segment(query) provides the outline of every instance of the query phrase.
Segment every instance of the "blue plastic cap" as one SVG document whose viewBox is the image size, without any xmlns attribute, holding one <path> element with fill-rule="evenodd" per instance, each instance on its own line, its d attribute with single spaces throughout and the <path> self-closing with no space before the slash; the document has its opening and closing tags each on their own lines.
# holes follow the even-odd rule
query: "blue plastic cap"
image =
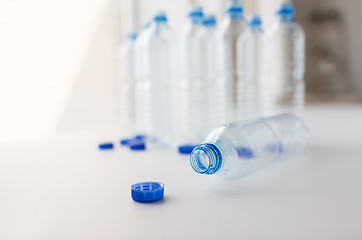
<svg viewBox="0 0 362 240">
<path fill-rule="evenodd" d="M 292 15 L 293 17 L 294 13 L 294 7 L 292 2 L 286 2 L 288 3 L 283 3 L 279 5 L 278 5 L 276 14 L 280 16 L 285 16 Z"/>
<path fill-rule="evenodd" d="M 134 151 L 138 151 L 147 149 L 146 148 L 145 143 L 143 140 L 136 139 L 134 139 L 128 142 L 130 143 L 128 144 L 130 149 Z"/>
<path fill-rule="evenodd" d="M 113 148 L 113 143 L 100 143 L 99 145 L 99 149 L 104 150 L 114 149 Z"/>
<path fill-rule="evenodd" d="M 225 2 L 225 13 L 232 19 L 242 19 L 243 9 L 242 3 L 238 1 L 229 1 Z"/>
<path fill-rule="evenodd" d="M 203 16 L 203 10 L 201 6 L 196 5 L 192 5 L 189 7 L 188 16 L 191 18 L 202 18 Z"/>
<path fill-rule="evenodd" d="M 167 22 L 167 16 L 165 12 L 164 11 L 160 11 L 156 13 L 155 12 L 153 19 L 155 20 L 153 21 L 160 22 Z"/>
<path fill-rule="evenodd" d="M 144 135 L 135 135 L 134 139 L 141 140 L 143 140 L 147 137 Z"/>
<path fill-rule="evenodd" d="M 124 146 L 128 145 L 129 143 L 132 139 L 128 138 L 124 138 L 126 139 L 121 139 L 120 144 Z"/>
<path fill-rule="evenodd" d="M 180 145 L 178 149 L 180 154 L 190 154 L 196 146 L 197 145 L 182 145 L 181 147 Z"/>
<path fill-rule="evenodd" d="M 254 156 L 254 155 L 251 149 L 247 147 L 239 147 L 236 149 L 239 157 L 242 158 L 253 158 Z"/>
<path fill-rule="evenodd" d="M 127 34 L 127 38 L 133 41 L 137 38 L 138 34 L 137 32 L 133 31 L 134 32 L 130 32 Z"/>
<path fill-rule="evenodd" d="M 202 25 L 208 27 L 206 26 L 210 26 L 212 27 L 216 26 L 216 22 L 217 23 L 215 15 L 206 15 L 203 20 Z"/>
<path fill-rule="evenodd" d="M 149 203 L 161 200 L 163 198 L 164 194 L 164 184 L 159 182 L 141 182 L 143 183 L 138 183 L 131 186 L 131 196 L 134 201 L 142 203 Z"/>
<path fill-rule="evenodd" d="M 253 28 L 258 27 L 256 28 L 260 28 L 262 24 L 262 21 L 259 15 L 255 14 L 248 16 L 248 18 L 247 23 L 249 27 Z"/>
</svg>

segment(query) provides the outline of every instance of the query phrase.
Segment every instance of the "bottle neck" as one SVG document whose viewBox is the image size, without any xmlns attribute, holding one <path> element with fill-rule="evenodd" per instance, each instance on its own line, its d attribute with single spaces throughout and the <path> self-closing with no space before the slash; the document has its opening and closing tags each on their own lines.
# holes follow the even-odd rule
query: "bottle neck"
<svg viewBox="0 0 362 240">
<path fill-rule="evenodd" d="M 284 15 L 278 15 L 278 20 L 281 22 L 285 22 L 289 23 L 291 22 L 295 22 L 294 17 L 294 15 L 284 14 L 286 15 L 282 14 Z"/>
<path fill-rule="evenodd" d="M 218 146 L 214 144 L 210 143 L 206 143 L 198 146 L 193 150 L 190 156 L 190 162 L 193 169 L 197 172 L 201 174 L 206 174 L 210 175 L 215 173 L 221 168 L 223 160 L 223 158 Z"/>
</svg>

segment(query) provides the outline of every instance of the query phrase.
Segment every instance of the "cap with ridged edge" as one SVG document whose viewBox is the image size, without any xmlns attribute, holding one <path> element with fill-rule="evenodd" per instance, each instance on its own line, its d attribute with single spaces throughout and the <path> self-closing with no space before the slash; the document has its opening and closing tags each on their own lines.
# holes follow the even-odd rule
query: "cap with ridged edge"
<svg viewBox="0 0 362 240">
<path fill-rule="evenodd" d="M 149 203 L 161 200 L 163 198 L 164 194 L 164 184 L 159 182 L 140 182 L 142 183 L 137 183 L 131 186 L 131 196 L 134 201 L 142 203 Z"/>
</svg>

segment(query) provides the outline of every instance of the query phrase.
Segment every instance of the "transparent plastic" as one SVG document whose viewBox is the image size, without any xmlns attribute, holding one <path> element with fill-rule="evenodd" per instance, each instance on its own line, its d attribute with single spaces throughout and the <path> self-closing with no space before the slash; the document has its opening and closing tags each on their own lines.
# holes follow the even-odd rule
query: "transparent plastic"
<svg viewBox="0 0 362 240">
<path fill-rule="evenodd" d="M 237 44 L 238 68 L 238 85 L 237 90 L 238 110 L 237 115 L 239 120 L 245 119 L 249 119 L 258 117 L 262 117 L 264 106 L 263 102 L 264 94 L 261 90 L 263 87 L 262 76 L 261 72 L 262 58 L 263 32 L 260 16 L 256 15 L 252 15 L 248 17 L 246 30 L 240 35 Z"/>
<path fill-rule="evenodd" d="M 282 115 L 254 120 L 248 120 L 231 123 L 223 125 L 211 132 L 204 143 L 196 147 L 191 154 L 190 159 L 191 166 L 197 173 L 210 175 L 214 174 L 227 179 L 236 179 L 241 178 L 265 167 L 275 163 L 280 160 L 298 152 L 303 149 L 307 141 L 307 130 L 302 120 L 297 116 L 290 114 L 282 114 Z"/>
<path fill-rule="evenodd" d="M 304 107 L 304 102 L 305 88 L 304 84 L 305 56 L 305 36 L 302 27 L 294 20 L 294 11 L 292 3 L 284 3 L 279 6 L 277 13 L 277 20 L 266 34 L 266 52 L 265 73 L 266 83 L 265 87 L 269 93 L 266 111 L 266 115 L 270 115 L 288 112 L 302 116 Z"/>
<path fill-rule="evenodd" d="M 188 21 L 184 26 L 180 34 L 178 47 L 179 65 L 179 75 L 177 85 L 176 100 L 177 102 L 175 108 L 178 108 L 176 119 L 177 123 L 176 131 L 177 141 L 178 145 L 195 144 L 199 143 L 197 136 L 195 125 L 196 121 L 194 112 L 195 101 L 193 91 L 194 93 L 195 80 L 192 74 L 195 70 L 195 66 L 193 63 L 192 57 L 194 50 L 192 47 L 192 43 L 196 35 L 202 27 L 203 13 L 201 7 L 192 5 L 189 9 L 188 17 Z"/>
<path fill-rule="evenodd" d="M 140 109 L 144 131 L 148 141 L 163 145 L 168 145 L 172 143 L 173 139 L 173 122 L 172 99 L 175 83 L 174 77 L 175 73 L 175 40 L 167 24 L 167 18 L 164 12 L 155 13 L 154 19 L 149 29 L 145 34 L 143 46 L 144 55 L 144 75 L 141 79 L 139 86 L 137 90 L 140 97 Z"/>
<path fill-rule="evenodd" d="M 225 9 L 225 17 L 220 26 L 219 47 L 220 51 L 219 60 L 219 65 L 218 78 L 215 95 L 216 99 L 215 112 L 215 118 L 218 124 L 222 124 L 228 122 L 237 120 L 236 114 L 237 108 L 237 40 L 241 33 L 244 31 L 243 10 L 241 2 L 237 1 L 227 1 Z"/>
<path fill-rule="evenodd" d="M 118 51 L 119 87 L 119 93 L 121 120 L 122 129 L 132 135 L 135 127 L 136 116 L 135 113 L 135 78 L 133 64 L 133 60 L 134 44 L 137 37 L 137 32 L 130 32 L 125 40 L 121 45 Z"/>
<path fill-rule="evenodd" d="M 139 34 L 134 44 L 133 59 L 133 65 L 135 80 L 135 119 L 136 117 L 135 126 L 135 132 L 139 134 L 144 134 L 145 130 L 144 125 L 144 120 L 142 104 L 143 97 L 142 94 L 142 84 L 144 81 L 146 72 L 145 71 L 145 66 L 146 62 L 144 45 L 145 47 L 145 39 L 148 34 L 151 24 L 151 20 L 150 22 L 145 23 L 143 29 Z"/>
</svg>

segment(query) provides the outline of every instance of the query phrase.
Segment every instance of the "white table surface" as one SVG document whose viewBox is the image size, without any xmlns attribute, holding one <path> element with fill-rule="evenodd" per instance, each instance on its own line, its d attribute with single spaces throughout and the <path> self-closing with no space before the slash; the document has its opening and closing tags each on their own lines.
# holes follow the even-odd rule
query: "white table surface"
<svg viewBox="0 0 362 240">
<path fill-rule="evenodd" d="M 62 134 L 49 139 L 0 145 L 0 239 L 69 240 L 170 239 L 299 239 L 362 239 L 362 105 L 327 105 L 308 107 L 305 118 L 310 131 L 310 141 L 304 152 L 300 155 L 260 171 L 239 181 L 225 181 L 213 176 L 198 175 L 191 169 L 187 156 L 178 155 L 175 150 L 135 152 L 117 146 L 113 151 L 98 151 L 97 144 L 103 140 L 116 140 L 119 136 L 115 128 L 81 130 Z M 133 183 L 150 180 L 161 181 L 165 184 L 165 198 L 160 202 L 149 204 L 135 203 L 130 197 L 130 187 Z"/>
</svg>

